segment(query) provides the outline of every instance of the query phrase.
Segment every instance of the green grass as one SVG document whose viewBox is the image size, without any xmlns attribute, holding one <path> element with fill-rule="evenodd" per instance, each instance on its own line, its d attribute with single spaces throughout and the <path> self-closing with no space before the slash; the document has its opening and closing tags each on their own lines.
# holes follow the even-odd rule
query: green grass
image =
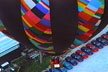
<svg viewBox="0 0 108 72">
<path fill-rule="evenodd" d="M 38 60 L 38 62 L 32 61 L 29 62 L 22 58 L 19 59 L 12 63 L 15 63 L 19 65 L 20 67 L 21 65 L 21 68 L 19 72 L 42 72 L 42 70 L 46 69 L 49 65 L 50 57 L 44 57 L 43 59 L 43 63 L 41 65 Z"/>
<path fill-rule="evenodd" d="M 15 60 L 11 62 L 14 64 L 14 63 L 20 66 L 25 60 L 24 57 L 20 57 Z"/>
<path fill-rule="evenodd" d="M 0 22 L 0 30 L 3 30 L 5 28 L 1 21 Z"/>
</svg>

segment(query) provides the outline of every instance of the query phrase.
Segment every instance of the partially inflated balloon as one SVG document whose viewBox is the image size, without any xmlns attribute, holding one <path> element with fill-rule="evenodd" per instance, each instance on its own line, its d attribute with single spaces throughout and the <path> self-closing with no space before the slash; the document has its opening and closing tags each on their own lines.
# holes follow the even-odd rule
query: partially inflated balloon
<svg viewBox="0 0 108 72">
<path fill-rule="evenodd" d="M 49 5 L 50 6 L 49 0 L 21 0 L 21 5 L 22 3 L 21 7 L 22 17 L 24 25 L 24 28 L 27 35 L 29 39 L 38 49 L 46 51 L 50 53 L 54 53 L 53 51 L 54 49 L 52 43 L 52 33 L 51 28 L 50 9 Z M 79 45 L 86 42 L 87 41 L 88 41 L 97 29 L 101 21 L 102 14 L 104 13 L 104 0 L 77 0 L 78 6 L 78 12 L 79 10 L 78 17 L 79 17 L 78 26 L 77 35 L 73 44 L 78 45 Z"/>
</svg>

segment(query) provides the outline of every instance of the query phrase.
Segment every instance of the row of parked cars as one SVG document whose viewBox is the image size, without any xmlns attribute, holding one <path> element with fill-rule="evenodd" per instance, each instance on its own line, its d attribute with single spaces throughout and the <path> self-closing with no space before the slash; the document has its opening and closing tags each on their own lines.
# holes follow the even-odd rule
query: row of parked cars
<svg viewBox="0 0 108 72">
<path fill-rule="evenodd" d="M 85 59 L 86 59 L 91 55 L 96 52 L 100 50 L 98 49 L 102 49 L 104 46 L 108 45 L 108 31 L 107 33 L 102 35 L 102 36 L 99 37 L 87 44 L 85 44 L 87 45 L 81 48 L 81 49 L 76 51 L 76 52 L 65 58 L 65 59 L 62 63 L 63 66 L 59 68 L 51 68 L 47 71 L 45 72 L 68 72 L 66 71 L 70 70 L 80 62 L 81 62 Z"/>
</svg>

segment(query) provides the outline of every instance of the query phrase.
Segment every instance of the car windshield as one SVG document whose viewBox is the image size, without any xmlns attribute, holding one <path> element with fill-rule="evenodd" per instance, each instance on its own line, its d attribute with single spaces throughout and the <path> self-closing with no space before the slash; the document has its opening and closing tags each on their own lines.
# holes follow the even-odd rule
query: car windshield
<svg viewBox="0 0 108 72">
<path fill-rule="evenodd" d="M 82 56 L 87 54 L 84 53 L 81 54 Z"/>
<path fill-rule="evenodd" d="M 72 58 L 71 62 L 75 62 L 74 58 L 73 60 Z"/>
<path fill-rule="evenodd" d="M 90 52 L 90 49 L 85 49 L 86 52 Z"/>
<path fill-rule="evenodd" d="M 78 59 L 81 57 L 79 55 L 75 55 L 75 58 Z"/>
<path fill-rule="evenodd" d="M 67 57 L 66 60 L 68 60 L 68 61 L 73 59 L 71 57 Z"/>
<path fill-rule="evenodd" d="M 89 48 L 95 49 L 96 47 L 92 45 L 88 47 L 91 47 Z"/>
<path fill-rule="evenodd" d="M 95 44 L 98 45 L 98 46 L 102 44 L 100 43 Z"/>
</svg>

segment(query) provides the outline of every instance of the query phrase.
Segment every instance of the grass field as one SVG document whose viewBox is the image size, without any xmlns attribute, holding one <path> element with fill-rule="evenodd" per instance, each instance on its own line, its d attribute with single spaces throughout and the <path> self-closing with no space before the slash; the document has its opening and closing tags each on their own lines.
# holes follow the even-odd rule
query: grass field
<svg viewBox="0 0 108 72">
<path fill-rule="evenodd" d="M 34 61 L 28 61 L 23 58 L 20 58 L 14 62 L 12 62 L 20 66 L 21 68 L 19 72 L 42 72 L 42 70 L 46 69 L 49 65 L 50 57 L 44 57 L 43 59 L 43 63 L 41 65 L 38 60 L 37 62 Z"/>
</svg>

